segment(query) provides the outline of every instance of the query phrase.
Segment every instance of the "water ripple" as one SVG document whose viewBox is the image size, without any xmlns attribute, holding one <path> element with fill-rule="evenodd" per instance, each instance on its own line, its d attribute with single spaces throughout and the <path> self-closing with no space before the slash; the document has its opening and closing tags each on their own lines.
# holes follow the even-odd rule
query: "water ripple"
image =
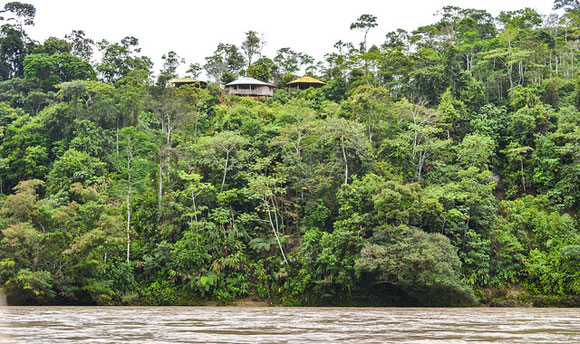
<svg viewBox="0 0 580 344">
<path fill-rule="evenodd" d="M 578 309 L 537 309 L 443 308 L 277 308 L 195 307 L 0 307 L 0 343 L 8 343 L 240 343 L 317 343 L 322 342 L 345 343 L 563 343 L 580 342 L 580 320 Z"/>
</svg>

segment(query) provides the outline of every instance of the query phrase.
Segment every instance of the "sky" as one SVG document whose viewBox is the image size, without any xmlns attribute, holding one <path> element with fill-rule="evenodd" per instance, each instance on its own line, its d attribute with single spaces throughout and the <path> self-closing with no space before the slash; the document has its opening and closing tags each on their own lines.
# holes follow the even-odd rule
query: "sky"
<svg viewBox="0 0 580 344">
<path fill-rule="evenodd" d="M 485 9 L 494 16 L 502 12 L 530 7 L 545 15 L 550 14 L 553 0 L 346 0 L 294 0 L 288 1 L 266 0 L 163 0 L 105 0 L 93 1 L 71 0 L 19 0 L 34 5 L 37 9 L 34 27 L 29 27 L 27 31 L 32 38 L 41 41 L 51 36 L 62 38 L 73 30 L 83 30 L 88 37 L 96 41 L 103 39 L 116 43 L 126 36 L 138 37 L 143 53 L 154 60 L 156 71 L 160 68 L 160 56 L 172 50 L 185 59 L 187 64 L 196 62 L 202 64 L 206 56 L 212 55 L 219 42 L 241 45 L 246 31 L 253 30 L 262 34 L 266 43 L 263 54 L 273 58 L 277 49 L 284 47 L 309 54 L 319 60 L 327 53 L 332 51 L 334 43 L 340 40 L 357 44 L 362 40 L 362 32 L 350 30 L 350 25 L 362 14 L 371 14 L 377 17 L 378 26 L 369 33 L 367 46 L 384 43 L 385 34 L 400 28 L 411 31 L 421 26 L 434 23 L 438 20 L 434 14 L 444 6 L 450 5 L 466 8 Z"/>
</svg>

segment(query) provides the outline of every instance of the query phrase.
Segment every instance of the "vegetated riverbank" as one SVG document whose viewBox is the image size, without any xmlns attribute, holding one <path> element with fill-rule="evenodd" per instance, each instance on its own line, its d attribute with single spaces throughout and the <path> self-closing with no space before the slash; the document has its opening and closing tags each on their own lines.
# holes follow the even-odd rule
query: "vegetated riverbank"
<svg viewBox="0 0 580 344">
<path fill-rule="evenodd" d="M 426 307 L 415 300 L 403 300 L 399 298 L 385 297 L 393 303 L 382 301 L 373 302 L 367 299 L 354 301 L 322 303 L 318 302 L 311 304 L 301 304 L 295 301 L 281 301 L 275 302 L 269 299 L 262 299 L 255 295 L 250 295 L 236 300 L 214 300 L 186 298 L 174 301 L 174 303 L 164 303 L 158 304 L 147 302 L 104 304 L 93 303 L 89 304 L 79 304 L 69 303 L 49 304 L 45 303 L 40 305 L 48 306 L 58 305 L 63 306 L 101 306 L 105 305 L 114 306 L 122 305 L 127 307 L 136 306 L 173 306 L 236 307 L 252 308 L 261 307 L 375 307 Z M 481 307 L 534 308 L 557 307 L 563 308 L 580 307 L 580 296 L 567 296 L 533 295 L 522 288 L 515 287 L 502 289 L 483 289 L 476 292 L 478 303 L 462 305 L 466 307 Z M 7 302 L 6 296 L 0 289 L 0 306 L 39 305 L 37 302 L 27 302 L 23 304 Z M 450 304 L 449 307 L 457 307 L 457 304 Z"/>
<path fill-rule="evenodd" d="M 489 307 L 510 307 L 543 308 L 547 307 L 574 308 L 580 307 L 580 296 L 573 296 L 567 295 L 561 296 L 539 295 L 533 295 L 520 288 L 511 288 L 504 290 L 497 290 L 487 289 L 477 293 L 478 299 L 478 303 L 470 306 Z M 247 298 L 224 304 L 221 304 L 215 301 L 207 302 L 203 303 L 204 306 L 227 306 L 250 307 L 260 307 L 285 306 L 282 304 L 275 304 L 268 300 L 263 300 L 253 297 L 247 297 Z M 385 307 L 385 305 L 378 306 L 377 304 L 352 303 L 350 304 L 339 304 L 317 305 L 321 307 L 327 306 L 338 307 Z M 421 307 L 421 305 L 416 303 L 412 303 L 405 306 L 408 307 Z M 403 307 L 399 304 L 386 305 L 386 307 Z"/>
<path fill-rule="evenodd" d="M 0 307 L 7 306 L 8 304 L 6 296 L 4 292 L 0 289 Z"/>
<path fill-rule="evenodd" d="M 494 290 L 488 289 L 477 293 L 480 301 L 476 304 L 465 307 L 483 307 L 532 308 L 576 308 L 580 307 L 580 296 L 560 296 L 538 295 L 532 295 L 520 288 L 512 288 L 505 290 Z M 224 306 L 247 307 L 281 307 L 286 305 L 273 303 L 271 300 L 262 300 L 256 297 L 246 297 L 246 298 L 226 303 L 222 303 L 215 301 L 206 301 L 190 304 L 197 306 Z M 316 307 L 422 307 L 418 304 L 402 306 L 401 304 L 383 305 L 358 303 L 351 304 L 320 304 Z"/>
<path fill-rule="evenodd" d="M 556 1 L 563 12 L 544 17 L 530 9 L 504 12 L 495 17 L 483 10 L 444 7 L 433 24 L 412 31 L 385 32 L 385 40 L 372 45 L 337 42 L 321 62 L 283 47 L 273 56 L 254 59 L 249 53 L 262 46 L 259 35 L 249 30 L 240 45 L 219 43 L 204 67 L 212 82 L 175 82 L 181 59 L 175 52 L 167 52 L 162 70 L 155 72 L 135 37 L 97 44 L 80 32 L 38 43 L 25 33 L 35 14 L 33 6 L 10 2 L 2 12 L 0 39 L 0 286 L 11 304 L 68 305 L 176 305 L 210 301 L 226 304 L 252 296 L 279 305 L 417 306 L 520 305 L 574 305 L 580 292 L 580 187 L 580 89 L 578 44 L 580 40 L 579 8 L 575 1 Z M 254 98 L 228 95 L 222 86 L 244 75 L 278 86 L 272 97 Z M 287 89 L 287 83 L 299 77 L 300 66 L 319 83 L 305 90 Z M 353 26 L 375 29 L 376 17 L 362 15 Z M 200 66 L 192 65 L 188 72 L 197 75 Z"/>
<path fill-rule="evenodd" d="M 478 295 L 481 306 L 498 307 L 536 307 L 540 308 L 547 307 L 561 307 L 565 308 L 576 307 L 580 307 L 580 296 L 574 295 L 534 295 L 522 288 L 507 288 L 503 290 L 483 289 Z"/>
<path fill-rule="evenodd" d="M 506 291 L 491 290 L 487 290 L 477 295 L 481 297 L 478 304 L 466 307 L 490 307 L 494 308 L 498 307 L 517 308 L 525 307 L 526 308 L 576 308 L 580 307 L 580 296 L 560 296 L 532 295 L 518 288 L 504 290 Z M 268 300 L 261 300 L 251 297 L 246 298 L 223 304 L 215 301 L 206 301 L 200 304 L 194 305 L 213 306 L 257 307 L 272 307 L 285 306 L 282 304 L 275 304 Z M 402 307 L 398 304 L 377 306 L 376 304 L 352 304 L 342 305 L 331 304 L 327 305 L 318 305 L 318 307 L 393 307 Z M 409 307 L 422 307 L 415 305 Z"/>
</svg>

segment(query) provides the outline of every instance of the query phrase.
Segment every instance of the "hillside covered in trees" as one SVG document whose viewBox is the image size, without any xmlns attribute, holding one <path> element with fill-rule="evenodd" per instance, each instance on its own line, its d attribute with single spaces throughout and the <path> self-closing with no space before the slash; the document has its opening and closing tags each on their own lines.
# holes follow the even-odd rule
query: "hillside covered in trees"
<svg viewBox="0 0 580 344">
<path fill-rule="evenodd" d="M 373 15 L 362 15 L 350 27 L 361 32 L 361 43 L 337 42 L 322 62 L 285 46 L 269 57 L 262 55 L 263 37 L 251 30 L 239 45 L 219 43 L 213 55 L 185 67 L 188 77 L 199 78 L 202 71 L 212 82 L 204 89 L 169 84 L 185 61 L 173 51 L 163 56 L 163 69 L 153 72 L 151 58 L 141 55 L 137 38 L 127 37 L 119 42 L 95 41 L 80 31 L 37 43 L 25 33 L 37 14 L 33 6 L 16 2 L 6 4 L 0 18 L 0 285 L 12 304 L 106 304 L 176 305 L 255 298 L 285 305 L 417 305 L 534 304 L 580 305 L 580 77 L 580 4 L 575 0 L 555 0 L 553 14 L 543 16 L 528 8 L 492 16 L 484 10 L 444 7 L 436 23 L 409 31 L 386 32 L 383 44 L 367 46 L 368 30 L 380 30 Z M 274 97 L 258 99 L 225 96 L 222 85 L 244 75 L 278 85 Z M 324 87 L 288 93 L 283 86 L 303 72 L 327 83 Z"/>
</svg>

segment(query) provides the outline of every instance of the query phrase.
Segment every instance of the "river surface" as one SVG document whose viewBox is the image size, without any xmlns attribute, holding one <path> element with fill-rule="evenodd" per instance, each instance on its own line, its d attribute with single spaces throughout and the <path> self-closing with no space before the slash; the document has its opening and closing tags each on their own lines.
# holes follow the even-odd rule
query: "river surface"
<svg viewBox="0 0 580 344">
<path fill-rule="evenodd" d="M 0 307 L 0 343 L 239 343 L 463 343 L 580 343 L 580 309 L 472 308 L 291 308 L 274 307 L 254 308 L 231 307 Z"/>
</svg>

